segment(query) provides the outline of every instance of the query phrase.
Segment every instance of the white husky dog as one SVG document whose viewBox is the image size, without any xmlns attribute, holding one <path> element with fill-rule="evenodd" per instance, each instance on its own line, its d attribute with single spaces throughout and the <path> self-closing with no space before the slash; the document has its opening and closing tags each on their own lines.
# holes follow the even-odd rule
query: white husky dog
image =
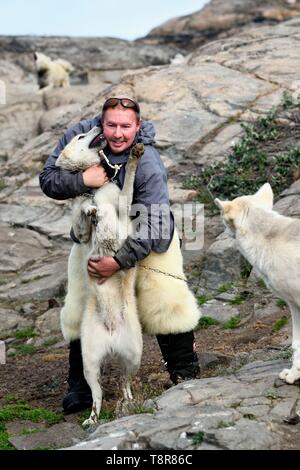
<svg viewBox="0 0 300 470">
<path fill-rule="evenodd" d="M 51 88 L 67 87 L 70 85 L 69 80 L 69 75 L 74 69 L 71 63 L 63 59 L 50 60 L 52 59 L 43 53 L 35 52 L 34 57 L 36 69 L 39 88 L 43 91 L 53 89 Z"/>
<path fill-rule="evenodd" d="M 215 202 L 221 210 L 224 222 L 234 234 L 240 251 L 255 268 L 271 290 L 278 296 L 286 301 L 291 310 L 293 325 L 293 336 L 292 340 L 293 356 L 293 361 L 291 369 L 284 369 L 278 376 L 291 385 L 300 378 L 300 220 L 283 216 L 272 210 L 273 204 L 273 193 L 270 185 L 266 183 L 254 195 L 238 197 L 232 201 L 221 201 L 215 198 Z"/>
<path fill-rule="evenodd" d="M 93 198 L 85 195 L 75 198 L 72 215 L 74 233 L 81 243 L 73 245 L 69 258 L 68 271 L 68 289 L 64 307 L 61 312 L 61 327 L 65 339 L 70 340 L 77 338 L 80 331 L 84 371 L 85 377 L 92 391 L 93 405 L 91 415 L 82 425 L 88 425 L 96 422 L 101 409 L 102 393 L 100 382 L 100 366 L 105 356 L 112 353 L 119 357 L 124 373 L 123 395 L 126 400 L 132 399 L 129 377 L 137 372 L 140 365 L 142 350 L 142 337 L 140 324 L 137 316 L 135 292 L 135 268 L 118 271 L 101 285 L 87 274 L 87 262 L 90 257 L 113 256 L 119 249 L 126 238 L 133 230 L 126 210 L 119 213 L 119 196 L 126 196 L 128 206 L 132 204 L 133 186 L 138 159 L 143 153 L 143 145 L 139 144 L 133 147 L 127 163 L 125 181 L 122 191 L 112 182 L 106 184 L 94 192 Z M 56 165 L 68 170 L 83 170 L 92 165 L 100 162 L 99 149 L 104 146 L 100 136 L 100 129 L 96 127 L 86 134 L 75 136 L 58 157 Z"/>
</svg>

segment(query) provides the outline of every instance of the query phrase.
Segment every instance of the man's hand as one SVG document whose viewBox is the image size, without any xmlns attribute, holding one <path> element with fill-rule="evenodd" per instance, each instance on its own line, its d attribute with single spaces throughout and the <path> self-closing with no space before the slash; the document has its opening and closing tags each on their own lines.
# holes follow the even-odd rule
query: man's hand
<svg viewBox="0 0 300 470">
<path fill-rule="evenodd" d="M 97 283 L 102 284 L 118 270 L 120 269 L 119 264 L 115 261 L 113 257 L 104 256 L 100 258 L 89 258 L 87 269 L 90 276 L 98 279 Z"/>
<path fill-rule="evenodd" d="M 99 188 L 108 182 L 109 180 L 105 171 L 103 167 L 99 165 L 94 165 L 86 169 L 83 173 L 83 181 L 85 185 L 86 186 L 90 188 Z"/>
</svg>

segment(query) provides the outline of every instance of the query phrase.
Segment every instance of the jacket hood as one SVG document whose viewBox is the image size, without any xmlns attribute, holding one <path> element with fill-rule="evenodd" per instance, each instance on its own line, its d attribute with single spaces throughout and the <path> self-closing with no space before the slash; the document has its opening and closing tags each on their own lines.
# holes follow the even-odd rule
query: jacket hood
<svg viewBox="0 0 300 470">
<path fill-rule="evenodd" d="M 156 143 L 155 142 L 155 130 L 152 122 L 150 121 L 142 121 L 141 127 L 138 134 L 137 139 L 137 143 L 152 144 Z"/>
</svg>

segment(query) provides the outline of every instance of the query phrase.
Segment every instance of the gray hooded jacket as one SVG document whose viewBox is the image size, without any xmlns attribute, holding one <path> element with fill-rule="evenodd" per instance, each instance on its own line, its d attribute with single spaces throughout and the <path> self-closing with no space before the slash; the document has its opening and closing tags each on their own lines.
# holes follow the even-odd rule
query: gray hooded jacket
<svg viewBox="0 0 300 470">
<path fill-rule="evenodd" d="M 122 268 L 131 268 L 139 261 L 145 258 L 151 251 L 164 252 L 168 249 L 173 235 L 174 227 L 174 218 L 169 205 L 166 172 L 158 152 L 154 147 L 155 130 L 151 121 L 143 121 L 134 143 L 144 143 L 145 151 L 139 162 L 135 176 L 132 215 L 136 222 L 136 230 L 133 236 L 128 237 L 121 248 L 114 257 Z M 99 115 L 91 120 L 82 121 L 67 130 L 52 153 L 48 158 L 40 177 L 40 187 L 48 197 L 61 200 L 75 197 L 91 190 L 84 185 L 82 172 L 70 172 L 55 166 L 55 161 L 63 149 L 72 139 L 75 135 L 88 132 L 95 126 L 101 127 L 101 120 Z M 131 149 L 127 149 L 123 154 L 114 155 L 106 147 L 105 152 L 111 164 L 124 164 L 114 180 L 122 190 L 123 187 L 127 161 Z M 113 176 L 112 171 L 107 165 L 103 164 L 109 177 Z M 152 209 L 150 214 L 151 204 Z"/>
</svg>

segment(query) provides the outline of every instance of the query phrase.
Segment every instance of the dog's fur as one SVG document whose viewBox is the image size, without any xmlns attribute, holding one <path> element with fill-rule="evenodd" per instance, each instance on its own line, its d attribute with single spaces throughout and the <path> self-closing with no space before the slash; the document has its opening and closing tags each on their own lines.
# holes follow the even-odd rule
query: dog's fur
<svg viewBox="0 0 300 470">
<path fill-rule="evenodd" d="M 285 369 L 278 375 L 290 385 L 300 378 L 300 220 L 283 216 L 272 210 L 273 204 L 273 193 L 270 185 L 266 182 L 255 195 L 238 197 L 232 201 L 221 201 L 217 198 L 215 201 L 221 211 L 224 222 L 235 236 L 240 251 L 251 264 L 263 279 L 269 288 L 279 297 L 285 300 L 289 306 L 292 314 L 293 330 L 292 346 L 293 350 L 293 361 L 291 369 Z"/>
<path fill-rule="evenodd" d="M 192 330 L 198 323 L 201 314 L 196 301 L 186 282 L 181 279 L 186 279 L 183 270 L 183 260 L 178 235 L 175 229 L 172 241 L 168 249 L 165 253 L 158 253 L 152 252 L 143 260 L 138 264 L 137 279 L 137 291 L 138 313 L 144 332 L 151 334 L 159 334 L 180 333 Z"/>
<path fill-rule="evenodd" d="M 68 275 L 68 291 L 61 314 L 61 325 L 64 337 L 68 340 L 78 337 L 78 331 L 81 327 L 81 343 L 85 377 L 92 391 L 93 405 L 91 415 L 82 425 L 88 425 L 96 422 L 101 409 L 102 391 L 99 383 L 101 363 L 106 355 L 113 354 L 118 355 L 123 368 L 125 381 L 123 389 L 124 399 L 132 399 L 129 381 L 129 376 L 136 373 L 140 365 L 142 350 L 142 334 L 136 311 L 135 284 L 135 268 L 128 270 L 119 270 L 101 285 L 87 274 L 87 262 L 89 258 L 114 255 L 133 228 L 127 213 L 120 217 L 118 213 L 120 195 L 128 197 L 129 206 L 132 201 L 133 185 L 138 158 L 143 152 L 143 146 L 139 144 L 132 149 L 128 162 L 124 186 L 122 191 L 113 183 L 107 183 L 94 193 L 93 202 L 89 197 L 80 196 L 75 199 L 73 213 L 73 231 L 82 244 L 74 244 L 69 258 Z M 56 164 L 64 169 L 73 170 L 84 169 L 100 161 L 97 148 L 90 149 L 89 145 L 100 131 L 98 127 L 86 134 L 74 137 L 58 158 Z"/>
<path fill-rule="evenodd" d="M 67 87 L 70 85 L 69 80 L 69 75 L 73 70 L 73 66 L 67 61 L 63 59 L 50 60 L 52 59 L 43 53 L 35 52 L 34 57 L 37 75 L 38 84 L 41 92 L 55 88 L 63 87 Z"/>
<path fill-rule="evenodd" d="M 106 224 L 116 225 L 118 215 L 115 208 L 121 192 L 116 185 L 110 183 L 96 191 L 95 199 L 97 210 L 91 206 L 91 202 L 86 195 L 75 198 L 73 205 L 72 219 L 74 233 L 82 243 L 73 245 L 69 259 L 68 270 L 68 289 L 64 307 L 61 313 L 61 325 L 63 334 L 66 340 L 82 339 L 83 358 L 93 350 L 88 335 L 95 339 L 95 331 L 99 331 L 91 319 L 99 309 L 96 305 L 97 300 L 103 293 L 105 288 L 106 301 L 108 305 L 107 309 L 119 312 L 123 305 L 122 295 L 126 300 L 130 317 L 128 324 L 132 326 L 133 331 L 129 331 L 129 326 L 122 326 L 123 330 L 122 342 L 118 342 L 115 346 L 130 354 L 134 349 L 136 357 L 135 369 L 139 366 L 141 346 L 140 324 L 136 325 L 135 307 L 136 299 L 138 303 L 138 316 L 144 332 L 151 334 L 160 334 L 179 333 L 192 330 L 199 321 L 200 311 L 193 295 L 184 279 L 183 262 L 177 231 L 175 230 L 169 249 L 164 253 L 151 252 L 145 259 L 138 264 L 136 281 L 137 300 L 133 292 L 133 285 L 135 281 L 135 269 L 120 271 L 102 285 L 102 291 L 97 291 L 97 285 L 89 279 L 86 268 L 87 260 L 92 254 L 90 238 L 95 238 L 95 231 L 87 214 L 95 214 L 102 219 L 97 226 L 98 230 Z M 88 146 L 100 130 L 95 127 L 86 136 L 78 135 L 67 145 L 58 158 L 56 165 L 71 171 L 79 171 L 99 162 L 99 154 L 94 150 Z M 119 325 L 116 315 L 102 317 L 102 328 L 105 341 L 101 338 L 98 343 L 111 348 L 111 336 L 107 335 L 108 330 L 113 330 Z M 121 194 L 130 194 L 127 203 L 131 204 L 134 175 L 134 160 L 127 163 L 125 183 Z M 127 218 L 120 225 L 124 227 L 122 239 L 126 238 L 125 224 L 129 229 L 128 236 L 132 228 Z M 114 251 L 121 245 L 121 241 L 115 241 Z M 110 208 L 105 215 L 102 211 L 103 205 Z M 131 395 L 125 386 L 124 396 Z M 88 422 L 96 420 L 94 413 Z M 90 281 L 94 290 L 88 288 Z M 105 227 L 106 234 L 109 228 Z M 161 273 L 155 272 L 157 268 Z"/>
</svg>

